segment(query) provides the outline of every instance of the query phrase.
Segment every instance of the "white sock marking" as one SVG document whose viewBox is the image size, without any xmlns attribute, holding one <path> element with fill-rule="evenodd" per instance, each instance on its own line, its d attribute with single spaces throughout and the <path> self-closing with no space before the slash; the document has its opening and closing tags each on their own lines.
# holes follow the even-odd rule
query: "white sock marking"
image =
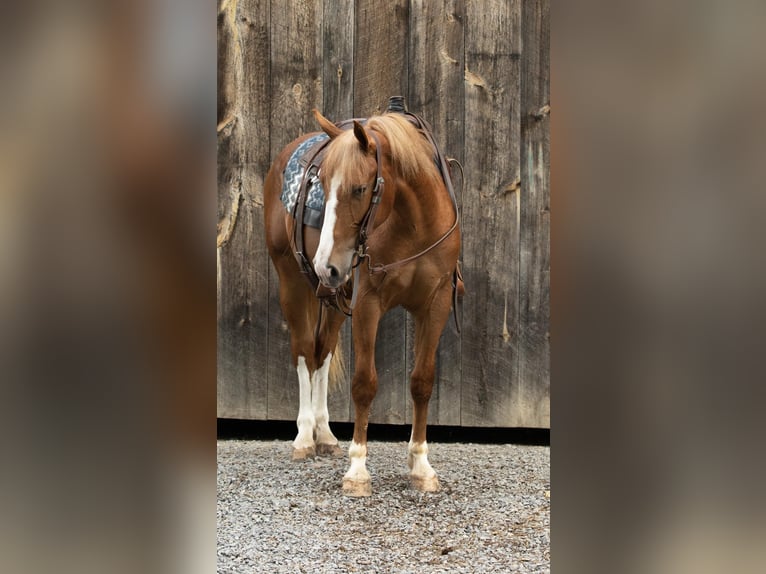
<svg viewBox="0 0 766 574">
<path fill-rule="evenodd" d="M 297 364 L 297 371 L 299 382 L 299 393 L 300 403 L 297 421 L 298 430 L 298 434 L 293 443 L 294 448 L 298 449 L 314 447 L 313 431 L 315 424 L 315 416 L 312 408 L 310 376 L 304 356 L 299 356 Z"/>
<path fill-rule="evenodd" d="M 312 393 L 313 413 L 315 418 L 316 442 L 320 444 L 336 445 L 338 442 L 336 438 L 331 431 L 329 425 L 329 414 L 327 402 L 328 378 L 329 370 L 332 357 L 332 352 L 326 358 L 320 368 L 314 372 L 312 379 Z"/>
<path fill-rule="evenodd" d="M 414 443 L 411 438 L 408 447 L 408 464 L 411 471 L 411 477 L 430 478 L 437 476 L 435 472 L 431 466 L 427 458 L 428 450 L 428 446 L 426 441 L 419 443 Z"/>
<path fill-rule="evenodd" d="M 366 468 L 367 449 L 366 445 L 362 445 L 352 441 L 349 447 L 350 466 L 343 478 L 358 482 L 365 482 L 370 480 L 370 475 Z"/>
</svg>

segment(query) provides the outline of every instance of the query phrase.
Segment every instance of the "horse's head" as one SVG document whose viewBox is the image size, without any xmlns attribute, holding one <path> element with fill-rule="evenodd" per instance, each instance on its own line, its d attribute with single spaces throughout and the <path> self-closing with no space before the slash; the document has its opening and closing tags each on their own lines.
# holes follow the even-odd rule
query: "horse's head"
<svg viewBox="0 0 766 574">
<path fill-rule="evenodd" d="M 360 227 L 369 209 L 377 173 L 375 143 L 362 125 L 354 121 L 353 130 L 342 130 L 314 110 L 315 115 L 321 127 L 331 138 L 319 175 L 325 194 L 325 214 L 318 248 L 313 261 L 316 274 L 324 285 L 337 288 L 349 279 L 360 232 Z"/>
</svg>

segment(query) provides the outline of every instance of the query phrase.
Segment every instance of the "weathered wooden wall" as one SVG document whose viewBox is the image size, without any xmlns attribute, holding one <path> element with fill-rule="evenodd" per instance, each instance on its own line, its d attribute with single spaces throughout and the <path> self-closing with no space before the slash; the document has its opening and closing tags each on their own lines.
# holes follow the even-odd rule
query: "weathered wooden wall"
<svg viewBox="0 0 766 574">
<path fill-rule="evenodd" d="M 263 181 L 271 161 L 283 146 L 303 132 L 316 130 L 311 112 L 315 106 L 333 120 L 372 115 L 383 111 L 390 95 L 405 95 L 409 109 L 430 121 L 441 149 L 465 166 L 465 185 L 462 191 L 463 270 L 467 291 L 462 310 L 463 335 L 458 336 L 450 322 L 442 337 L 429 423 L 447 425 L 549 428 L 549 109 L 549 0 L 485 0 L 477 3 L 452 0 L 408 0 L 339 2 L 330 0 L 219 0 L 219 82 L 218 131 L 219 145 L 218 326 L 219 330 L 218 415 L 225 418 L 294 420 L 298 405 L 297 377 L 291 365 L 286 327 L 279 308 L 276 277 L 266 253 L 263 235 Z M 379 388 L 372 410 L 371 422 L 404 423 L 411 421 L 408 374 L 412 366 L 412 325 L 405 311 L 395 310 L 383 318 L 377 344 Z M 330 397 L 331 420 L 352 421 L 353 407 L 348 385 Z M 341 337 L 349 372 L 353 366 L 349 320 Z"/>
</svg>

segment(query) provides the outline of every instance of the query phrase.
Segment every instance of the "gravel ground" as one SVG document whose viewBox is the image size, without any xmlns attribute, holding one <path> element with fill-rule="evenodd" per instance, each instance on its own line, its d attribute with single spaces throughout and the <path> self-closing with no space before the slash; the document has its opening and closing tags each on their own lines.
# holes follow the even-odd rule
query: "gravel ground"
<svg viewBox="0 0 766 574">
<path fill-rule="evenodd" d="M 370 498 L 354 499 L 341 495 L 341 480 L 347 466 L 347 455 L 340 459 L 318 458 L 292 463 L 290 441 L 244 441 L 218 440 L 218 573 L 229 573 L 429 573 L 550 572 L 549 512 L 550 508 L 549 447 L 538 446 L 430 443 L 429 459 L 440 478 L 441 492 L 426 495 L 410 488 L 407 478 L 406 442 L 369 442 L 367 467 L 372 477 L 373 494 Z M 346 452 L 348 442 L 340 443 Z"/>
</svg>

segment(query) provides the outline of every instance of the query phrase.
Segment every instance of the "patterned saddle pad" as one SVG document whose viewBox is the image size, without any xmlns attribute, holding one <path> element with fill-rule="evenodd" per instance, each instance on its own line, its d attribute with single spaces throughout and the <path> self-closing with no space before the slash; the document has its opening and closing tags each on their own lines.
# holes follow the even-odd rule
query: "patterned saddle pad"
<svg viewBox="0 0 766 574">
<path fill-rule="evenodd" d="M 321 133 L 311 137 L 300 144 L 289 158 L 283 173 L 283 187 L 280 198 L 289 213 L 293 213 L 300 185 L 304 175 L 305 169 L 300 160 L 309 150 L 314 145 L 321 141 L 329 139 L 326 134 Z M 318 177 L 314 174 L 308 182 L 307 197 L 304 212 L 304 224 L 316 228 L 321 228 L 324 216 L 324 192 Z"/>
</svg>

